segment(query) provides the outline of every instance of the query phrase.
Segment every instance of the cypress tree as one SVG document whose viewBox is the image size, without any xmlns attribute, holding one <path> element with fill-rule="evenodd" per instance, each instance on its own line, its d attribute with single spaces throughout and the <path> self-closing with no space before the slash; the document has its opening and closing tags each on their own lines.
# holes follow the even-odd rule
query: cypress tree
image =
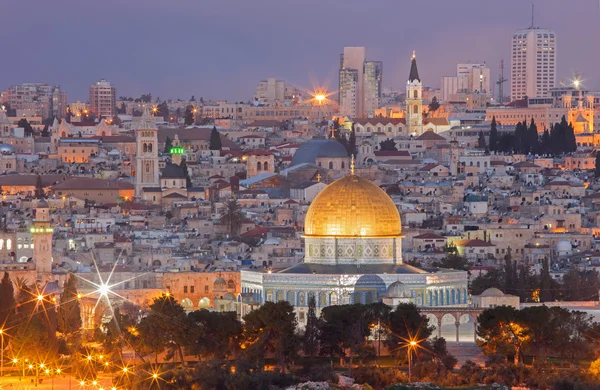
<svg viewBox="0 0 600 390">
<path fill-rule="evenodd" d="M 575 152 L 577 149 L 576 137 L 575 137 L 573 125 L 571 123 L 567 124 L 566 125 L 566 120 L 565 122 L 564 128 L 565 134 L 565 144 L 566 148 L 565 152 L 568 153 Z M 564 120 L 564 115 L 563 118 Z"/>
<path fill-rule="evenodd" d="M 533 118 L 532 117 L 528 131 L 528 140 L 529 152 L 532 154 L 538 154 L 539 152 L 539 139 L 537 127 Z"/>
<path fill-rule="evenodd" d="M 600 177 L 600 151 L 597 151 L 596 153 L 595 166 L 595 176 L 596 178 Z"/>
<path fill-rule="evenodd" d="M 1 281 L 0 282 L 0 327 L 6 327 L 6 325 L 14 314 L 15 310 L 15 305 L 16 303 L 14 293 L 14 288 L 11 280 L 8 273 L 5 272 Z"/>
<path fill-rule="evenodd" d="M 493 116 L 491 124 L 489 139 L 489 149 L 492 151 L 497 151 L 498 149 L 498 144 L 499 140 L 497 126 L 496 120 L 495 116 Z"/>
<path fill-rule="evenodd" d="M 184 122 L 186 126 L 189 126 L 193 124 L 194 122 L 194 117 L 191 106 L 188 106 L 185 111 L 184 118 Z"/>
<path fill-rule="evenodd" d="M 66 282 L 60 298 L 60 305 L 58 311 L 58 330 L 63 333 L 68 335 L 79 331 L 81 327 L 81 312 L 76 285 L 76 279 L 74 274 L 70 274 Z"/>
<path fill-rule="evenodd" d="M 305 355 L 310 357 L 315 356 L 318 351 L 318 343 L 319 333 L 318 320 L 316 314 L 316 300 L 314 294 L 309 297 L 308 305 L 307 322 L 304 335 L 303 342 L 303 350 Z"/>
<path fill-rule="evenodd" d="M 42 179 L 40 175 L 38 175 L 36 180 L 35 197 L 38 199 L 43 199 L 46 197 L 43 184 Z"/>
<path fill-rule="evenodd" d="M 527 127 L 520 122 L 518 122 L 515 129 L 514 136 L 514 148 L 513 148 L 515 153 L 526 153 L 524 150 L 526 149 L 525 140 L 525 134 L 524 127 L 526 128 Z"/>
<path fill-rule="evenodd" d="M 356 155 L 357 153 L 356 137 L 354 125 L 353 123 L 352 126 L 349 138 L 349 147 L 351 154 Z"/>
<path fill-rule="evenodd" d="M 183 170 L 185 175 L 186 181 L 186 188 L 188 188 L 192 187 L 192 182 L 190 177 L 189 172 L 187 165 L 186 158 L 184 157 L 183 156 L 180 166 Z"/>
<path fill-rule="evenodd" d="M 477 144 L 477 148 L 482 149 L 486 149 L 487 147 L 485 137 L 482 130 L 481 132 L 480 130 Z"/>
<path fill-rule="evenodd" d="M 209 149 L 212 150 L 221 150 L 222 147 L 221 140 L 219 133 L 215 125 L 213 128 L 210 136 L 210 140 Z"/>
<path fill-rule="evenodd" d="M 552 300 L 552 296 L 551 287 L 552 283 L 550 274 L 549 270 L 549 266 L 548 259 L 544 257 L 543 263 L 543 267 L 540 278 L 540 298 L 541 302 L 546 302 Z"/>
<path fill-rule="evenodd" d="M 551 150 L 552 145 L 551 143 L 550 132 L 545 127 L 542 137 L 542 139 L 540 147 L 540 153 L 543 154 L 552 154 L 552 148 Z"/>
<path fill-rule="evenodd" d="M 164 153 L 169 154 L 171 153 L 172 143 L 172 139 L 171 141 L 170 137 L 167 137 L 165 141 L 165 146 Z"/>
</svg>

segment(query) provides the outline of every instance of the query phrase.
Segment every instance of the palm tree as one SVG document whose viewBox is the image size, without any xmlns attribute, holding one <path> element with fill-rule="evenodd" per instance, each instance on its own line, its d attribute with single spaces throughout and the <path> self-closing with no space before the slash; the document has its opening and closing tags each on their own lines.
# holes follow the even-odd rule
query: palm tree
<svg viewBox="0 0 600 390">
<path fill-rule="evenodd" d="M 242 212 L 240 203 L 235 199 L 229 199 L 225 204 L 225 209 L 223 213 L 220 218 L 220 223 L 229 226 L 229 232 L 231 238 L 241 229 L 241 226 L 245 217 L 243 212 Z"/>
</svg>

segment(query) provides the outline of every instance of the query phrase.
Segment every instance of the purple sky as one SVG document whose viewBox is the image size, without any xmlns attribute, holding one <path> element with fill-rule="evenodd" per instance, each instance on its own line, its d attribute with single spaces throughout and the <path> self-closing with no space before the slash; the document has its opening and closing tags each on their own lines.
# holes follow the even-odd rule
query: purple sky
<svg viewBox="0 0 600 390">
<path fill-rule="evenodd" d="M 188 98 L 192 96 L 233 101 L 250 99 L 258 81 L 267 77 L 276 77 L 303 88 L 322 84 L 336 90 L 339 58 L 344 46 L 366 46 L 368 59 L 384 61 L 384 87 L 402 88 L 408 74 L 412 49 L 416 50 L 420 75 L 426 85 L 439 87 L 441 76 L 454 74 L 456 62 L 485 61 L 492 67 L 493 79 L 497 79 L 498 61 L 504 57 L 507 67 L 504 74 L 509 75 L 510 37 L 515 29 L 529 27 L 531 15 L 531 1 L 527 0 L 255 0 L 3 0 L 0 9 L 3 43 L 0 70 L 0 89 L 21 82 L 44 82 L 61 85 L 68 93 L 70 100 L 87 100 L 88 85 L 100 78 L 106 78 L 117 86 L 117 95 L 138 96 L 146 91 L 162 98 Z M 598 0 L 537 0 L 535 25 L 554 29 L 558 36 L 558 80 L 566 80 L 580 71 L 588 88 L 600 90 L 600 44 L 597 26 L 600 16 Z"/>
</svg>

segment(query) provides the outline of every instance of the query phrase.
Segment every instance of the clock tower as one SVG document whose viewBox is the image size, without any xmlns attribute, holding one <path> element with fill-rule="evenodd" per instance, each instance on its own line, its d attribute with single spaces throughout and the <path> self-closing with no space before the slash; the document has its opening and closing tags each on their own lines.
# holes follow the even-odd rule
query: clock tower
<svg viewBox="0 0 600 390">
<path fill-rule="evenodd" d="M 35 211 L 35 218 L 32 222 L 30 230 L 33 237 L 33 260 L 36 268 L 38 280 L 42 280 L 47 278 L 51 275 L 52 269 L 52 240 L 53 230 L 50 219 L 48 203 L 43 199 L 38 201 Z"/>
<path fill-rule="evenodd" d="M 406 86 L 406 95 L 405 99 L 406 105 L 406 126 L 408 134 L 418 136 L 422 134 L 423 130 L 422 99 L 422 82 L 419 76 L 417 68 L 415 51 L 413 51 L 409 76 Z"/>
</svg>

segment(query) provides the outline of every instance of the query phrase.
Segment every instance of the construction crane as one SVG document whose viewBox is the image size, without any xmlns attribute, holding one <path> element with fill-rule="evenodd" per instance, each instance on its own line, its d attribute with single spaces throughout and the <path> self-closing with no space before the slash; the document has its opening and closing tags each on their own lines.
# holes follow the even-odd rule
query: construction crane
<svg viewBox="0 0 600 390">
<path fill-rule="evenodd" d="M 499 104 L 502 104 L 504 95 L 503 92 L 503 85 L 507 80 L 504 76 L 504 60 L 500 60 L 500 73 L 498 81 L 496 83 L 499 87 L 499 95 L 497 100 Z"/>
</svg>

